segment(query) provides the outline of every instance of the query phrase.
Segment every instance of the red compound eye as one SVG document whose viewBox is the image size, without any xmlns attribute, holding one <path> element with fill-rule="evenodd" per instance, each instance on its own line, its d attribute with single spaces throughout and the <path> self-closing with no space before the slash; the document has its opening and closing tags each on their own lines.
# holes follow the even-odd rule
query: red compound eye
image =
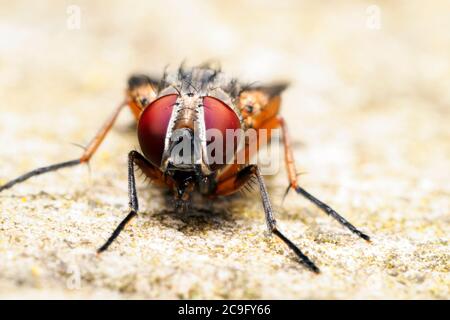
<svg viewBox="0 0 450 320">
<path fill-rule="evenodd" d="M 240 120 L 234 111 L 226 104 L 220 100 L 212 97 L 207 96 L 203 98 L 205 124 L 206 130 L 213 129 L 219 130 L 222 135 L 223 150 L 222 151 L 222 157 L 217 157 L 218 161 L 213 161 L 209 160 L 212 165 L 210 164 L 211 169 L 215 170 L 221 167 L 221 165 L 232 159 L 232 153 L 236 150 L 237 144 L 237 138 L 234 139 L 234 146 L 227 146 L 227 137 L 226 133 L 227 129 L 237 130 L 241 128 Z M 216 156 L 215 152 L 211 152 L 212 156 Z M 210 143 L 215 140 L 213 138 Z M 219 161 L 222 163 L 217 163 Z"/>
<path fill-rule="evenodd" d="M 139 143 L 144 154 L 153 165 L 160 167 L 162 156 L 164 149 L 166 133 L 172 112 L 174 106 L 178 97 L 178 94 L 170 94 L 159 98 L 152 102 L 143 112 L 140 117 L 138 125 L 138 137 Z"/>
</svg>

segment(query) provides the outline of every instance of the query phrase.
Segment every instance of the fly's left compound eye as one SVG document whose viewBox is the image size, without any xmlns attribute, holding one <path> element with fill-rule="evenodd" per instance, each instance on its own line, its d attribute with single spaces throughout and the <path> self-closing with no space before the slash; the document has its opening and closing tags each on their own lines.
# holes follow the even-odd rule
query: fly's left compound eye
<svg viewBox="0 0 450 320">
<path fill-rule="evenodd" d="M 165 144 L 165 138 L 172 111 L 178 97 L 178 94 L 170 94 L 159 98 L 152 102 L 143 112 L 139 120 L 138 127 L 138 138 L 142 151 L 149 161 L 155 166 L 160 167 Z"/>
<path fill-rule="evenodd" d="M 209 96 L 203 98 L 205 124 L 206 130 L 214 129 L 221 133 L 223 149 L 221 150 L 215 150 L 215 152 L 211 152 L 211 154 L 217 161 L 213 159 L 208 159 L 211 169 L 215 170 L 221 167 L 221 164 L 227 163 L 232 157 L 237 148 L 238 139 L 234 136 L 233 141 L 227 141 L 227 129 L 236 130 L 241 128 L 241 124 L 239 119 L 235 112 L 226 104 L 220 100 Z M 210 140 L 210 145 L 215 139 L 215 138 Z M 217 152 L 221 152 L 222 156 L 218 155 Z M 232 145 L 228 144 L 232 143 Z"/>
</svg>

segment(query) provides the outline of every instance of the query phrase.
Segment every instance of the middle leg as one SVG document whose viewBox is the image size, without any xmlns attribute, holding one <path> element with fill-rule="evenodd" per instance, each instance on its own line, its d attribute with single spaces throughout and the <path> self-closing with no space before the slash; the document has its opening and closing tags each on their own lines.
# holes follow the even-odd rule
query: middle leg
<svg viewBox="0 0 450 320">
<path fill-rule="evenodd" d="M 313 203 L 323 211 L 336 220 L 342 225 L 358 236 L 367 241 L 370 241 L 370 237 L 364 233 L 359 230 L 347 220 L 333 209 L 325 203 L 321 201 L 312 195 L 304 189 L 298 185 L 297 180 L 297 176 L 293 154 L 290 143 L 290 139 L 284 119 L 280 117 L 279 120 L 282 131 L 283 140 L 285 156 L 285 163 L 288 174 L 289 184 L 286 190 L 285 197 L 291 188 L 295 190 L 297 194 L 300 194 Z"/>
</svg>

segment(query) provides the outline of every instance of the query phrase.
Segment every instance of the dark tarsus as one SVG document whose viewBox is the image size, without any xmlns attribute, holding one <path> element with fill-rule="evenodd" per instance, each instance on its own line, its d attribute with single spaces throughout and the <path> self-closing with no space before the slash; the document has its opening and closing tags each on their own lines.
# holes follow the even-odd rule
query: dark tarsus
<svg viewBox="0 0 450 320">
<path fill-rule="evenodd" d="M 29 172 L 22 175 L 15 179 L 8 182 L 0 187 L 0 192 L 10 188 L 17 184 L 29 179 L 29 178 L 43 174 L 49 172 L 55 171 L 63 168 L 70 167 L 77 165 L 81 163 L 80 159 L 74 159 L 76 160 L 72 160 L 55 164 L 35 169 Z"/>
<path fill-rule="evenodd" d="M 267 226 L 270 232 L 274 234 L 280 238 L 297 256 L 302 264 L 303 264 L 311 271 L 318 273 L 320 272 L 319 268 L 291 241 L 279 230 L 276 224 L 276 220 L 274 219 L 272 206 L 271 205 L 267 189 L 259 168 L 257 166 L 253 166 L 254 173 L 255 173 L 259 184 L 261 197 L 262 199 L 265 215 Z"/>
<path fill-rule="evenodd" d="M 336 220 L 342 225 L 366 241 L 370 241 L 370 237 L 359 230 L 348 221 L 329 206 L 313 196 L 301 187 L 297 186 L 295 189 L 296 192 L 306 198 L 330 216 Z"/>
<path fill-rule="evenodd" d="M 358 236 L 365 240 L 369 242 L 371 241 L 369 236 L 359 230 L 354 226 L 347 220 L 333 209 L 332 208 L 315 197 L 299 186 L 294 189 L 298 195 L 299 194 L 303 196 L 314 204 L 320 209 L 330 216 L 336 220 L 342 225 Z M 290 184 L 286 189 L 286 190 L 283 196 L 283 202 L 292 187 Z"/>
<path fill-rule="evenodd" d="M 129 203 L 130 211 L 128 215 L 121 222 L 116 228 L 108 239 L 97 251 L 98 254 L 106 250 L 119 235 L 120 233 L 131 220 L 136 217 L 139 210 L 138 198 L 137 195 L 135 177 L 134 171 L 135 165 L 135 160 L 138 159 L 147 163 L 147 161 L 139 152 L 135 151 L 131 151 L 128 155 L 128 185 Z"/>
</svg>

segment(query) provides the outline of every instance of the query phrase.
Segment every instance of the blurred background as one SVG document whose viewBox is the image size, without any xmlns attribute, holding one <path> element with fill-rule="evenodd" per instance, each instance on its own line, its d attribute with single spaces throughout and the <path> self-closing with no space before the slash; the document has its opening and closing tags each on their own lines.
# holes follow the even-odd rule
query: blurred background
<svg viewBox="0 0 450 320">
<path fill-rule="evenodd" d="M 127 78 L 133 71 L 160 75 L 165 67 L 175 68 L 182 62 L 192 66 L 208 60 L 219 60 L 223 70 L 247 82 L 289 80 L 292 86 L 284 93 L 283 112 L 290 128 L 299 170 L 309 173 L 300 177 L 303 185 L 376 238 L 369 248 L 305 202 L 291 194 L 282 208 L 279 204 L 287 181 L 283 172 L 270 180 L 273 198 L 286 229 L 320 265 L 325 275 L 313 280 L 275 240 L 263 240 L 264 223 L 259 203 L 238 202 L 231 213 L 234 224 L 212 229 L 204 238 L 178 233 L 172 227 L 159 231 L 159 222 L 143 227 L 152 218 L 142 219 L 114 250 L 157 251 L 148 243 L 166 233 L 159 247 L 166 252 L 173 235 L 186 260 L 148 261 L 148 272 L 156 265 L 177 274 L 179 278 L 142 274 L 143 256 L 123 258 L 118 253 L 105 256 L 125 273 L 104 270 L 107 264 L 82 255 L 75 265 L 82 265 L 80 291 L 67 289 L 72 248 L 85 248 L 86 253 L 102 241 L 126 211 L 126 152 L 137 145 L 128 127 L 132 116 L 125 114 L 92 161 L 90 175 L 84 167 L 36 179 L 0 195 L 1 214 L 0 251 L 0 296 L 63 297 L 304 298 L 449 298 L 448 254 L 450 175 L 450 1 L 289 1 L 250 0 L 242 1 L 73 1 L 0 1 L 0 183 L 34 167 L 78 157 L 81 151 L 69 143 L 86 144 L 124 94 Z M 157 194 L 143 186 L 145 212 L 158 212 L 162 206 Z M 205 261 L 200 258 L 207 256 L 214 238 L 232 247 Z M 250 241 L 248 232 L 234 237 L 245 226 L 257 235 Z M 242 243 L 259 242 L 254 249 L 241 249 Z M 193 242 L 189 251 L 178 242 Z M 200 279 L 211 279 L 207 288 Z M 273 246 L 283 253 L 271 252 Z M 220 269 L 233 275 L 223 276 Z M 191 222 L 182 222 L 195 229 Z"/>
</svg>

